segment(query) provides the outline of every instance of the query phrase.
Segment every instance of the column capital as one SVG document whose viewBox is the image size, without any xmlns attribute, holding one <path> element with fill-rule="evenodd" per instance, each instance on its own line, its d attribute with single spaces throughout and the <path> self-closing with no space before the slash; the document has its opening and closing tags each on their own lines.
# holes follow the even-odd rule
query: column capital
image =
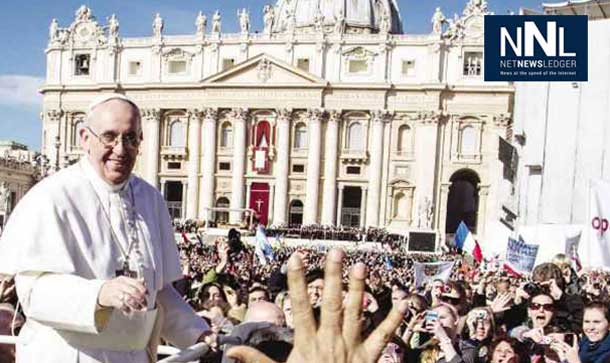
<svg viewBox="0 0 610 363">
<path fill-rule="evenodd" d="M 244 120 L 248 117 L 248 113 L 250 111 L 246 108 L 233 108 L 231 112 L 231 116 L 236 119 Z"/>
<path fill-rule="evenodd" d="M 145 108 L 141 109 L 141 111 L 142 116 L 147 120 L 156 121 L 160 120 L 161 112 L 162 111 L 158 108 Z"/>
<path fill-rule="evenodd" d="M 372 121 L 374 122 L 378 122 L 385 123 L 390 122 L 394 114 L 394 113 L 384 109 L 382 110 L 375 110 L 371 111 Z"/>
<path fill-rule="evenodd" d="M 320 121 L 320 120 L 323 116 L 325 112 L 326 111 L 322 108 L 310 108 L 312 109 L 308 109 L 307 112 L 306 117 L 311 120 L 313 120 Z"/>
<path fill-rule="evenodd" d="M 60 109 L 54 109 L 52 110 L 48 110 L 46 113 L 46 115 L 49 120 L 49 121 L 53 121 L 55 122 L 59 121 L 62 116 L 64 115 L 64 111 Z"/>
<path fill-rule="evenodd" d="M 193 109 L 187 109 L 186 114 L 190 121 L 190 119 L 194 119 L 200 121 L 202 120 L 204 115 L 202 110 L 195 108 L 191 108 Z"/>
<path fill-rule="evenodd" d="M 342 110 L 338 109 L 340 110 L 330 110 L 329 112 L 329 116 L 328 121 L 331 122 L 338 122 L 342 121 Z"/>
<path fill-rule="evenodd" d="M 205 108 L 203 111 L 204 121 L 210 122 L 215 122 L 217 118 L 218 114 L 218 112 L 216 108 Z"/>
<path fill-rule="evenodd" d="M 290 121 L 291 117 L 292 117 L 293 109 L 291 108 L 281 108 L 276 110 L 278 121 Z"/>
</svg>

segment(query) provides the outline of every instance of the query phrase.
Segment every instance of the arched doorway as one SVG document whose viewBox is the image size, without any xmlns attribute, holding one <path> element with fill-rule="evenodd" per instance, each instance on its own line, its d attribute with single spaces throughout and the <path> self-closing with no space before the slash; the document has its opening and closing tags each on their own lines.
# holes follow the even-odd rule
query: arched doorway
<svg viewBox="0 0 610 363">
<path fill-rule="evenodd" d="M 445 233 L 452 234 L 456 231 L 461 221 L 463 221 L 473 233 L 476 233 L 477 227 L 477 215 L 479 199 L 478 191 L 479 189 L 480 179 L 477 173 L 469 169 L 463 169 L 454 173 L 450 179 L 451 183 L 447 200 L 447 208 Z"/>
</svg>

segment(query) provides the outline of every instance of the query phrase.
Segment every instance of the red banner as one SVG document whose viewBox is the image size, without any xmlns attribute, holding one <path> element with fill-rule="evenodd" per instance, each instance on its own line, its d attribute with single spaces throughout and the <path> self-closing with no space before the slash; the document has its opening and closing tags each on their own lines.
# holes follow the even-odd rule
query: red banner
<svg viewBox="0 0 610 363">
<path fill-rule="evenodd" d="M 266 183 L 252 183 L 251 187 L 250 196 L 250 201 L 249 208 L 254 210 L 259 220 L 262 224 L 266 225 L 268 221 L 269 203 L 269 185 Z"/>
</svg>

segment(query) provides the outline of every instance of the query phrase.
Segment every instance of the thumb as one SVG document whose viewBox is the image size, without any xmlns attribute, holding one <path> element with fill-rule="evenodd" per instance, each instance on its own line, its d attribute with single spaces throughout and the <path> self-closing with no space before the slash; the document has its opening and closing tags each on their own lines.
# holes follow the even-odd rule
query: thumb
<svg viewBox="0 0 610 363">
<path fill-rule="evenodd" d="M 227 357 L 237 360 L 242 363 L 277 363 L 271 359 L 264 354 L 257 350 L 253 348 L 246 346 L 241 346 L 231 347 L 227 353 Z"/>
</svg>

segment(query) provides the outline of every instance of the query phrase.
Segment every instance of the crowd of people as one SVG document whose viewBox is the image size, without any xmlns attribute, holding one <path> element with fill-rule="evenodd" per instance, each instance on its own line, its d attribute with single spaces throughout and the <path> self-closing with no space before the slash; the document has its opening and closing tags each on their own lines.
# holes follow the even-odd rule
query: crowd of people
<svg viewBox="0 0 610 363">
<path fill-rule="evenodd" d="M 384 350 L 378 362 L 465 363 L 610 363 L 610 314 L 607 303 L 610 290 L 610 275 L 600 271 L 576 271 L 566 256 L 558 255 L 552 263 L 538 264 L 530 276 L 515 276 L 491 263 L 478 264 L 457 254 L 430 255 L 406 253 L 387 245 L 379 250 L 352 249 L 345 251 L 343 278 L 347 283 L 349 269 L 362 262 L 368 270 L 364 297 L 362 323 L 364 336 L 382 321 L 391 309 L 403 300 L 408 301 L 409 308 L 402 323 Z M 179 244 L 185 277 L 176 287 L 200 315 L 206 318 L 216 332 L 237 336 L 240 342 L 256 347 L 279 361 L 285 360 L 292 344 L 292 327 L 291 304 L 286 285 L 286 262 L 294 252 L 298 252 L 307 266 L 308 295 L 312 306 L 319 307 L 324 288 L 323 269 L 328 251 L 327 247 L 275 247 L 272 259 L 265 264 L 258 263 L 252 247 L 220 237 L 214 245 L 205 246 L 183 234 Z M 413 262 L 455 261 L 449 280 L 434 279 L 422 284 L 415 282 Z M 227 361 L 221 350 L 216 357 L 207 357 L 211 361 Z M 314 315 L 319 319 L 319 311 L 314 307 Z"/>
</svg>

